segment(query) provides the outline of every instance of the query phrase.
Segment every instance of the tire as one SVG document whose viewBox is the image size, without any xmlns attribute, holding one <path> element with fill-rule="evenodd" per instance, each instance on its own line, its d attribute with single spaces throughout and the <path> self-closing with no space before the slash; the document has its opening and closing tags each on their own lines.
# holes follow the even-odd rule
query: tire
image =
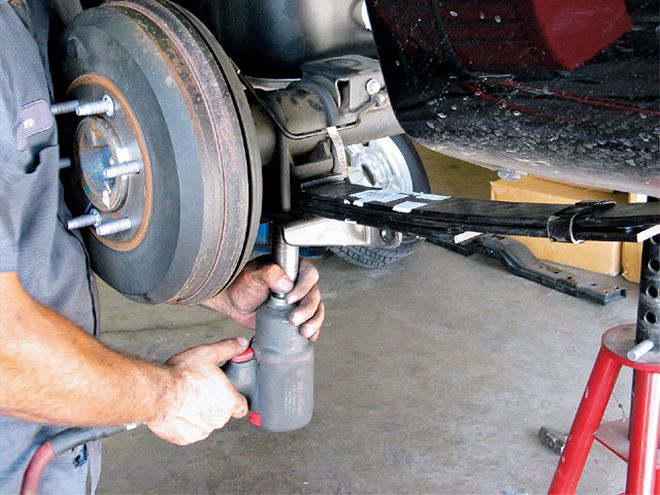
<svg viewBox="0 0 660 495">
<path fill-rule="evenodd" d="M 387 156 L 392 156 L 398 152 L 400 156 L 393 158 L 395 163 L 390 163 L 390 167 L 380 168 L 377 173 L 366 174 L 363 180 L 358 172 L 348 179 L 353 183 L 360 183 L 374 187 L 392 188 L 408 192 L 430 192 L 430 185 L 423 163 L 412 142 L 405 134 L 373 140 L 366 144 L 364 148 L 377 144 L 381 148 L 394 151 Z M 352 264 L 364 268 L 382 268 L 397 262 L 413 253 L 425 240 L 416 236 L 405 235 L 399 248 L 393 249 L 362 247 L 334 247 L 330 250 L 339 257 Z M 405 173 L 401 176 L 395 176 L 397 171 Z"/>
</svg>

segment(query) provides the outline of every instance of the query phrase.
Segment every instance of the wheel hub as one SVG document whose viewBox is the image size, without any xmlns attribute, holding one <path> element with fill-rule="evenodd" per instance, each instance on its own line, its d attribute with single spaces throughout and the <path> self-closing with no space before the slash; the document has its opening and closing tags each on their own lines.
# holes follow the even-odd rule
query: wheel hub
<svg viewBox="0 0 660 495">
<path fill-rule="evenodd" d="M 123 177 L 107 180 L 103 174 L 106 170 L 118 163 L 117 152 L 121 147 L 116 136 L 110 127 L 101 119 L 93 117 L 83 120 L 77 130 L 75 143 L 77 163 L 82 186 L 85 193 L 95 208 L 106 212 L 115 211 L 121 207 L 127 198 L 128 177 Z"/>
<path fill-rule="evenodd" d="M 350 160 L 349 171 L 349 181 L 353 184 L 363 185 L 369 187 L 377 187 L 402 191 L 413 191 L 412 177 L 404 156 L 390 137 L 373 140 L 366 144 L 347 145 L 346 150 Z"/>
<path fill-rule="evenodd" d="M 86 211 L 93 207 L 102 214 L 105 222 L 121 219 L 129 219 L 131 227 L 107 236 L 99 237 L 93 229 L 89 231 L 99 242 L 117 251 L 127 251 L 138 246 L 142 241 L 149 225 L 152 206 L 152 173 L 145 141 L 136 116 L 125 97 L 111 81 L 99 74 L 85 74 L 75 80 L 69 87 L 69 96 L 79 101 L 93 101 L 105 99 L 113 103 L 112 115 L 98 115 L 84 118 L 78 125 L 74 139 L 74 163 L 80 185 L 75 193 L 80 208 Z M 123 173 L 116 175 L 107 173 L 123 169 Z"/>
</svg>

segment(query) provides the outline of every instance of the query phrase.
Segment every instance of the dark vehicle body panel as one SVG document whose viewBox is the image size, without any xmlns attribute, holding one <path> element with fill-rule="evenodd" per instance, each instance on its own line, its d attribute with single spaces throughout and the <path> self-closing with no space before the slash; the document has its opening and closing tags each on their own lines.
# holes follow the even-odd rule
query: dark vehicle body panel
<svg viewBox="0 0 660 495">
<path fill-rule="evenodd" d="M 658 76 L 658 3 L 593 0 L 572 1 L 510 0 L 505 1 L 367 0 L 384 76 L 400 123 L 409 134 L 423 144 L 450 155 L 493 168 L 500 168 L 563 181 L 660 196 Z"/>
</svg>

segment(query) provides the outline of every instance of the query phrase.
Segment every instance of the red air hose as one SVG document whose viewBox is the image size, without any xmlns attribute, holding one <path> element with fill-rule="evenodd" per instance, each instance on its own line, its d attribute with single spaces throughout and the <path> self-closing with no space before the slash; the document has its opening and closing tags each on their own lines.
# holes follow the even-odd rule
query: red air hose
<svg viewBox="0 0 660 495">
<path fill-rule="evenodd" d="M 38 495 L 38 488 L 41 475 L 45 467 L 55 458 L 56 454 L 50 442 L 47 441 L 39 447 L 33 456 L 25 472 L 20 494 L 23 495 Z"/>
<path fill-rule="evenodd" d="M 38 495 L 40 478 L 45 468 L 56 456 L 85 443 L 97 440 L 119 433 L 136 428 L 139 424 L 129 424 L 129 425 L 95 428 L 71 428 L 64 430 L 50 438 L 37 449 L 29 463 L 24 475 L 20 495 Z"/>
</svg>

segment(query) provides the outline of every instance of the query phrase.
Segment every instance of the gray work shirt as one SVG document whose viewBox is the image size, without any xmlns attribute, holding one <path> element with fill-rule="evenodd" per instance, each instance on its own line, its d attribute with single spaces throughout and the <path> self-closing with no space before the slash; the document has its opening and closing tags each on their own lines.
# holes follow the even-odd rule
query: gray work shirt
<svg viewBox="0 0 660 495">
<path fill-rule="evenodd" d="M 46 55 L 50 2 L 46 0 L 0 0 L 0 272 L 16 272 L 24 288 L 36 301 L 53 309 L 90 333 L 97 334 L 98 315 L 96 311 L 94 282 L 89 269 L 85 249 L 79 236 L 66 230 L 64 221 L 71 216 L 64 204 L 62 187 L 59 178 L 59 152 L 56 123 L 50 113 L 51 94 Z M 0 493 L 18 493 L 26 466 L 37 447 L 46 439 L 61 430 L 62 426 L 44 425 L 0 416 Z M 90 487 L 94 490 L 100 468 L 100 445 L 96 443 L 74 449 L 56 458 L 44 471 L 41 483 L 42 493 L 84 493 Z"/>
</svg>

